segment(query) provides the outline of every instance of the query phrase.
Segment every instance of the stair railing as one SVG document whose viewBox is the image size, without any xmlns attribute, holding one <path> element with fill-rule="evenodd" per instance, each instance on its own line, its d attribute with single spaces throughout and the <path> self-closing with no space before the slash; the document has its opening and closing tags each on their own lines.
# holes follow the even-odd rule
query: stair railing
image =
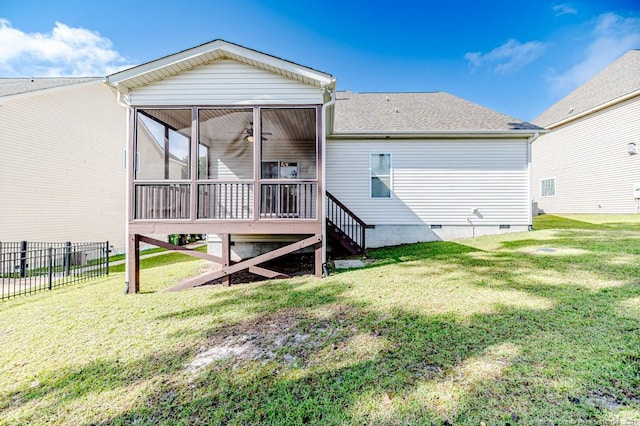
<svg viewBox="0 0 640 426">
<path fill-rule="evenodd" d="M 334 226 L 344 233 L 364 251 L 366 244 L 366 234 L 365 230 L 368 228 L 374 228 L 374 225 L 368 225 L 350 210 L 331 193 L 326 190 L 327 201 L 326 217 L 330 225 Z"/>
</svg>

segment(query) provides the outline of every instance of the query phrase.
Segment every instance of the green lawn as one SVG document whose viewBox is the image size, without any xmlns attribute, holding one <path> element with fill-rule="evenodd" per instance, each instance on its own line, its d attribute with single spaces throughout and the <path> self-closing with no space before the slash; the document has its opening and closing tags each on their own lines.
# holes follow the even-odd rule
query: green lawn
<svg viewBox="0 0 640 426">
<path fill-rule="evenodd" d="M 370 253 L 367 268 L 336 273 L 323 280 L 307 277 L 226 287 L 210 286 L 177 293 L 161 291 L 205 266 L 202 261 L 186 261 L 178 253 L 159 257 L 171 261 L 162 266 L 157 258 L 142 271 L 142 295 L 124 296 L 123 274 L 0 303 L 0 424 L 148 425 L 247 424 L 474 424 L 640 424 L 640 222 L 629 220 L 598 221 L 583 217 L 555 217 L 548 215 L 536 219 L 534 232 L 381 249 Z"/>
</svg>

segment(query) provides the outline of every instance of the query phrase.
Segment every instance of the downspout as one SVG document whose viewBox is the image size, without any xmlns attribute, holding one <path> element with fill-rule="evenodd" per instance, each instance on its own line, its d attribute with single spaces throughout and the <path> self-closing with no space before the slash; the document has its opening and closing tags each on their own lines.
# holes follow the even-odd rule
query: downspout
<svg viewBox="0 0 640 426">
<path fill-rule="evenodd" d="M 129 251 L 129 228 L 130 196 L 130 176 L 131 152 L 129 152 L 130 140 L 130 129 L 131 109 L 129 105 L 122 100 L 122 94 L 118 89 L 117 94 L 117 101 L 119 105 L 126 109 L 126 140 L 124 160 L 125 172 L 125 251 L 125 286 L 126 284 L 125 294 L 128 294 L 129 287 L 128 276 L 129 278 L 128 269 L 128 262 L 130 254 Z"/>
<path fill-rule="evenodd" d="M 529 231 L 533 231 L 532 212 L 533 205 L 532 188 L 532 166 L 531 168 L 532 160 L 532 143 L 539 138 L 539 132 L 535 132 L 533 136 L 529 137 L 527 141 L 527 170 L 528 180 L 527 197 L 529 205 L 528 208 L 528 217 Z"/>
<path fill-rule="evenodd" d="M 326 165 L 327 161 L 326 150 L 326 140 L 327 142 L 326 134 L 328 130 L 328 123 L 326 115 L 327 109 L 335 104 L 336 100 L 336 93 L 335 88 L 332 92 L 330 89 L 324 89 L 329 91 L 330 100 L 322 106 L 322 110 L 321 114 L 323 122 L 323 128 L 321 140 L 322 146 L 322 169 L 323 187 L 321 212 L 322 214 L 321 220 L 322 232 L 322 255 L 323 275 L 328 277 L 327 258 L 326 217 L 326 190 L 327 192 L 326 183 Z"/>
</svg>

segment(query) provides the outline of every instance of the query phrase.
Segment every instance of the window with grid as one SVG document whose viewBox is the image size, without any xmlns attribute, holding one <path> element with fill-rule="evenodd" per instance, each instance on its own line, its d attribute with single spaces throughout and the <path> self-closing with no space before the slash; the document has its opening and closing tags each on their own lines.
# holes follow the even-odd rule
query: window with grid
<svg viewBox="0 0 640 426">
<path fill-rule="evenodd" d="M 370 154 L 370 177 L 371 181 L 370 190 L 370 194 L 371 198 L 391 198 L 391 188 L 392 184 L 391 179 L 391 154 L 386 153 L 384 154 Z"/>
<path fill-rule="evenodd" d="M 550 178 L 546 179 L 542 179 L 540 182 L 540 195 L 543 197 L 548 197 L 555 196 L 556 190 L 556 183 L 555 178 Z"/>
</svg>

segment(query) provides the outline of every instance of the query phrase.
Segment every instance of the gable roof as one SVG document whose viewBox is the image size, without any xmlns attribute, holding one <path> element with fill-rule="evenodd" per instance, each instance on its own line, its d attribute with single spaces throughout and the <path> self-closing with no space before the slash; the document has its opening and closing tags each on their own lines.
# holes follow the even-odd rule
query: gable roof
<svg viewBox="0 0 640 426">
<path fill-rule="evenodd" d="M 367 93 L 337 92 L 335 106 L 333 134 L 340 135 L 375 133 L 403 134 L 468 132 L 491 133 L 524 133 L 531 134 L 544 129 L 530 123 L 525 122 L 444 92 L 416 93 Z"/>
<path fill-rule="evenodd" d="M 55 77 L 53 78 L 0 78 L 0 97 L 9 96 L 36 91 L 87 82 L 101 79 L 97 77 Z"/>
<path fill-rule="evenodd" d="M 553 127 L 558 124 L 579 117 L 600 106 L 604 106 L 610 102 L 615 101 L 640 90 L 640 50 L 630 50 L 607 67 L 535 118 L 532 122 L 545 127 Z"/>
<path fill-rule="evenodd" d="M 143 86 L 155 81 L 161 80 L 219 59 L 231 59 L 295 80 L 314 86 L 331 88 L 335 87 L 335 80 L 331 75 L 273 56 L 222 40 L 215 40 L 190 49 L 189 49 L 107 76 L 107 83 L 115 87 L 120 91 L 125 92 L 133 88 Z"/>
</svg>

